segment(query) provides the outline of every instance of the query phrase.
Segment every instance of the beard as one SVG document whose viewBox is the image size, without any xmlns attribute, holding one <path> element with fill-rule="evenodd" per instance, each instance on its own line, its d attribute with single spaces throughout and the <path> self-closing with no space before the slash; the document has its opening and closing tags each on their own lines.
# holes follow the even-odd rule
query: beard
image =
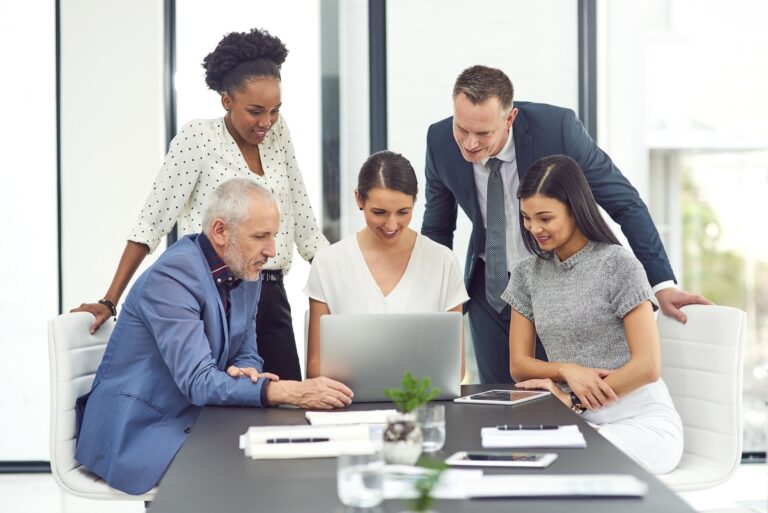
<svg viewBox="0 0 768 513">
<path fill-rule="evenodd" d="M 236 278 L 246 281 L 257 281 L 259 278 L 260 269 L 257 271 L 249 271 L 249 263 L 247 259 L 233 235 L 229 239 L 227 248 L 222 256 L 224 262 Z M 254 262 L 254 264 L 264 265 L 267 260 Z"/>
</svg>

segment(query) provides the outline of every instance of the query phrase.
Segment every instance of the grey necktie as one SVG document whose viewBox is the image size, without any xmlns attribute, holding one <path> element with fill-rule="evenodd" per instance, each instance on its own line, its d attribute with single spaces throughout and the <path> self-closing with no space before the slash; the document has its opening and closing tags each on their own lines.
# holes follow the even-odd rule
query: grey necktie
<svg viewBox="0 0 768 513">
<path fill-rule="evenodd" d="M 490 305 L 499 313 L 506 304 L 500 297 L 507 285 L 508 281 L 506 250 L 506 219 L 503 182 L 500 169 L 502 161 L 495 158 L 490 158 L 486 165 L 490 171 L 487 188 L 486 237 L 485 254 L 485 278 L 486 298 Z"/>
</svg>

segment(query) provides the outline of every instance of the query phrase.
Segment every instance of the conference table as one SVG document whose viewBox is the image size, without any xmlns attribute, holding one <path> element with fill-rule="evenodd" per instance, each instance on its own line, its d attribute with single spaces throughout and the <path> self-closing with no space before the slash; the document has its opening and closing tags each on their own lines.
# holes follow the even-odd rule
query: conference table
<svg viewBox="0 0 768 513">
<path fill-rule="evenodd" d="M 358 512 L 396 513 L 408 510 L 404 500 L 386 500 L 378 507 L 366 510 L 345 507 L 337 497 L 335 458 L 276 460 L 251 460 L 238 447 L 239 436 L 251 426 L 306 424 L 304 410 L 288 408 L 240 408 L 206 407 L 160 483 L 156 498 L 149 507 L 149 513 L 245 512 L 320 512 L 335 513 Z M 444 448 L 431 456 L 444 459 L 459 450 L 482 450 L 480 432 L 482 427 L 513 423 L 578 424 L 588 444 L 584 449 L 547 449 L 558 454 L 558 459 L 547 469 L 498 468 L 484 467 L 485 474 L 528 474 L 631 474 L 648 484 L 648 493 L 641 498 L 495 498 L 452 500 L 436 500 L 432 510 L 441 513 L 464 512 L 544 512 L 593 513 L 597 512 L 646 513 L 690 513 L 695 511 L 666 486 L 623 454 L 555 398 L 551 396 L 519 405 L 505 406 L 445 402 L 447 434 Z M 510 389 L 511 385 L 464 385 L 462 395 L 495 388 Z M 351 404 L 348 410 L 362 410 L 392 408 L 392 403 Z"/>
</svg>

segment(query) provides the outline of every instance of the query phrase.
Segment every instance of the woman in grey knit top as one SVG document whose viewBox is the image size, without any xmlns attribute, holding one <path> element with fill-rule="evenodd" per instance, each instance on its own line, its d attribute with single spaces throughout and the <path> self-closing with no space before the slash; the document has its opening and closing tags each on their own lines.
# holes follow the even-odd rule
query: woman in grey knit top
<svg viewBox="0 0 768 513">
<path fill-rule="evenodd" d="M 574 411 L 581 414 L 611 442 L 652 473 L 660 474 L 672 471 L 680 461 L 683 445 L 682 424 L 660 375 L 660 355 L 659 338 L 654 317 L 655 299 L 642 267 L 632 253 L 622 247 L 601 216 L 583 173 L 575 161 L 565 156 L 552 156 L 535 162 L 521 182 L 518 192 L 522 230 L 526 246 L 534 255 L 520 262 L 513 270 L 509 284 L 502 297 L 512 308 L 510 331 L 510 372 L 520 388 L 546 388 Z M 537 360 L 534 354 L 537 333 L 549 358 L 548 362 Z"/>
</svg>

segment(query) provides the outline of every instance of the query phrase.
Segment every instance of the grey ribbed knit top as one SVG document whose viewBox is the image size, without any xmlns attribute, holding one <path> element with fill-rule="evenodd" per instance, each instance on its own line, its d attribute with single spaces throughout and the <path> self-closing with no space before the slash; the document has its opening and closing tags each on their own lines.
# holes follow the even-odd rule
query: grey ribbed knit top
<svg viewBox="0 0 768 513">
<path fill-rule="evenodd" d="M 581 366 L 617 369 L 629 361 L 630 354 L 623 324 L 623 316 L 645 301 L 651 301 L 655 308 L 657 304 L 642 267 L 633 254 L 621 246 L 589 241 L 580 251 L 561 262 L 555 254 L 550 261 L 533 255 L 521 261 L 513 269 L 508 286 L 502 297 L 515 310 L 533 322 L 550 361 L 575 363 Z"/>
</svg>

